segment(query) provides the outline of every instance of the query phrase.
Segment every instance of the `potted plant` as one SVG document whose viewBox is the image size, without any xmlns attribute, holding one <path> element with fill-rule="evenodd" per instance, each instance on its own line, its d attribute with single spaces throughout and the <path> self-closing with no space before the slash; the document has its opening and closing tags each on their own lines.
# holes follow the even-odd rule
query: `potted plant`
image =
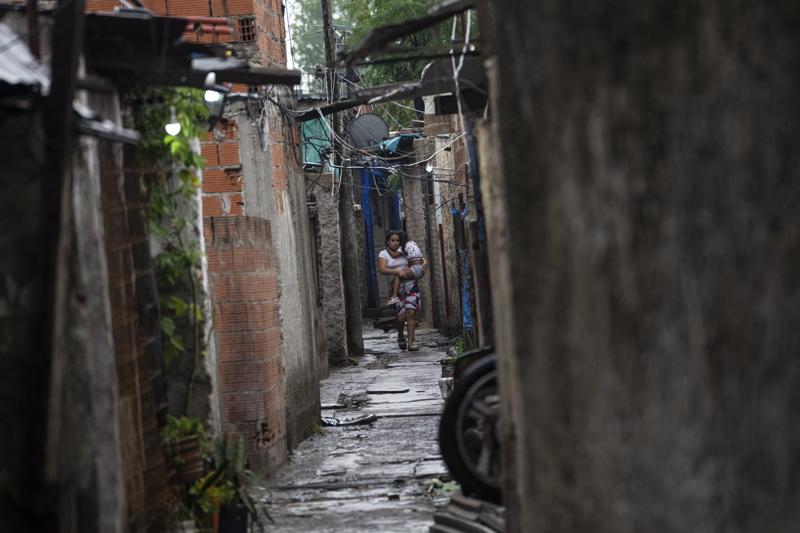
<svg viewBox="0 0 800 533">
<path fill-rule="evenodd" d="M 215 473 L 219 476 L 217 484 L 232 491 L 229 498 L 221 499 L 219 515 L 219 533 L 246 533 L 248 529 L 248 522 L 252 521 L 263 531 L 262 513 L 258 509 L 257 504 L 250 493 L 255 481 L 255 476 L 245 465 L 243 440 L 240 436 L 235 442 L 231 442 L 226 434 L 215 441 L 212 460 Z M 272 520 L 264 510 L 263 515 Z"/>
<path fill-rule="evenodd" d="M 190 484 L 203 477 L 205 462 L 204 450 L 207 444 L 203 424 L 199 419 L 186 417 L 176 417 L 167 415 L 167 424 L 162 431 L 162 442 L 168 463 L 175 469 L 176 481 L 182 484 Z"/>
</svg>

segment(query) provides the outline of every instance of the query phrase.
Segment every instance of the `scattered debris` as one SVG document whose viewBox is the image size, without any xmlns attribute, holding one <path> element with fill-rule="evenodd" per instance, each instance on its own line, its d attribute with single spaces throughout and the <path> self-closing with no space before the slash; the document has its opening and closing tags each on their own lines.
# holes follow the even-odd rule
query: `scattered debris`
<svg viewBox="0 0 800 533">
<path fill-rule="evenodd" d="M 459 483 L 453 480 L 445 482 L 438 478 L 433 478 L 427 481 L 428 486 L 426 492 L 429 496 L 433 496 L 440 492 L 446 495 L 452 495 L 461 489 Z"/>
<path fill-rule="evenodd" d="M 377 420 L 377 416 L 373 414 L 362 414 L 357 416 L 344 418 L 335 418 L 321 417 L 321 426 L 347 426 L 365 424 L 373 422 Z"/>
<path fill-rule="evenodd" d="M 361 407 L 369 403 L 369 396 L 367 390 L 357 390 L 359 391 L 345 392 L 340 393 L 338 398 L 337 403 L 344 406 L 346 408 L 354 408 Z"/>
<path fill-rule="evenodd" d="M 337 409 L 342 409 L 346 408 L 346 406 L 338 403 L 328 403 L 326 404 L 322 404 L 321 407 L 322 410 Z"/>
<path fill-rule="evenodd" d="M 396 362 L 399 358 L 399 356 L 392 354 L 387 354 L 383 355 L 379 355 L 376 360 L 366 364 L 365 367 L 369 369 L 374 370 L 384 369 L 388 368 L 391 363 Z"/>
<path fill-rule="evenodd" d="M 383 394 L 396 394 L 407 393 L 410 389 L 406 388 L 402 389 L 390 389 L 386 388 L 384 389 L 368 389 L 367 392 L 369 394 L 376 394 L 374 395 Z"/>
<path fill-rule="evenodd" d="M 432 533 L 441 533 L 453 531 L 466 531 L 480 533 L 488 533 L 503 532 L 505 527 L 505 508 L 485 501 L 464 496 L 460 491 L 455 491 L 452 495 L 449 503 L 446 509 L 434 514 L 434 525 L 428 530 Z"/>
<path fill-rule="evenodd" d="M 446 400 L 452 392 L 454 386 L 453 377 L 444 377 L 439 380 L 439 388 L 443 399 Z"/>
</svg>

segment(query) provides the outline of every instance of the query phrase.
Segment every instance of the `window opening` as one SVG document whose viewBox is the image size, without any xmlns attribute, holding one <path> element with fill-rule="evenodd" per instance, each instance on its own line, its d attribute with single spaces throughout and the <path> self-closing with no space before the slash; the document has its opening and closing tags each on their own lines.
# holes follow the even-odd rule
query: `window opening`
<svg viewBox="0 0 800 533">
<path fill-rule="evenodd" d="M 245 42 L 252 42 L 256 40 L 256 32 L 255 17 L 243 17 L 238 20 L 240 41 Z"/>
</svg>

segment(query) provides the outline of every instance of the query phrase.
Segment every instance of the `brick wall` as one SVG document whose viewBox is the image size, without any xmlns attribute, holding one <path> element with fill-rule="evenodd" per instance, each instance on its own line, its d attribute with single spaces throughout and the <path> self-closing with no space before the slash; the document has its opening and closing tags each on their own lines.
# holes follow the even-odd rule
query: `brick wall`
<svg viewBox="0 0 800 533">
<path fill-rule="evenodd" d="M 253 0 L 255 11 L 257 31 L 257 42 L 262 54 L 263 64 L 267 66 L 286 66 L 286 37 L 285 32 L 282 0 Z"/>
<path fill-rule="evenodd" d="M 144 214 L 145 203 L 140 184 L 141 174 L 134 169 L 125 172 L 124 191 L 120 189 L 118 173 L 121 169 L 115 167 L 115 156 L 108 153 L 120 148 L 110 143 L 103 143 L 100 161 L 103 210 L 113 332 L 117 368 L 119 403 L 119 426 L 127 502 L 128 526 L 130 531 L 154 530 L 164 526 L 166 515 L 167 468 L 162 454 L 160 429 L 166 406 L 161 346 L 159 340 L 159 314 L 150 247 Z M 127 147 L 125 159 L 134 160 L 135 148 Z"/>
<path fill-rule="evenodd" d="M 245 204 L 243 194 L 243 181 L 240 153 L 239 133 L 234 120 L 227 120 L 212 133 L 209 133 L 205 140 L 201 142 L 201 150 L 205 163 L 203 174 L 203 214 L 206 218 L 210 216 L 241 215 L 245 214 Z"/>
<path fill-rule="evenodd" d="M 270 223 L 264 219 L 241 216 L 209 217 L 205 222 L 205 234 L 214 308 L 215 335 L 219 365 L 219 393 L 223 422 L 223 431 L 235 437 L 241 434 L 252 469 L 270 472 L 286 458 L 286 413 L 279 313 L 279 297 Z"/>
</svg>

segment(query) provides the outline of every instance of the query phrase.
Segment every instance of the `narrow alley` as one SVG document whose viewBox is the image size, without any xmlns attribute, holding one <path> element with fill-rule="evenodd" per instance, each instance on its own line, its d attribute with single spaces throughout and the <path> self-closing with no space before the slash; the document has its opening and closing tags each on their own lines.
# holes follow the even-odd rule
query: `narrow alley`
<svg viewBox="0 0 800 533">
<path fill-rule="evenodd" d="M 354 366 L 332 370 L 330 377 L 321 382 L 322 416 L 345 422 L 372 414 L 377 419 L 365 424 L 325 427 L 317 434 L 303 442 L 272 481 L 262 499 L 275 522 L 272 527 L 277 531 L 370 531 L 393 532 L 427 531 L 432 524 L 435 507 L 445 505 L 449 497 L 438 487 L 447 474 L 439 452 L 437 433 L 443 402 L 438 383 L 441 375 L 441 359 L 445 357 L 445 339 L 432 329 L 418 332 L 419 352 L 400 352 L 393 334 L 369 329 L 364 332 L 365 356 Z"/>
<path fill-rule="evenodd" d="M 800 530 L 800 269 L 800 74 L 800 2 L 477 0 L 0 0 L 0 391 L 7 438 L 0 439 L 0 532 L 113 533 L 397 532 L 454 533 L 696 532 L 793 533 Z"/>
</svg>

